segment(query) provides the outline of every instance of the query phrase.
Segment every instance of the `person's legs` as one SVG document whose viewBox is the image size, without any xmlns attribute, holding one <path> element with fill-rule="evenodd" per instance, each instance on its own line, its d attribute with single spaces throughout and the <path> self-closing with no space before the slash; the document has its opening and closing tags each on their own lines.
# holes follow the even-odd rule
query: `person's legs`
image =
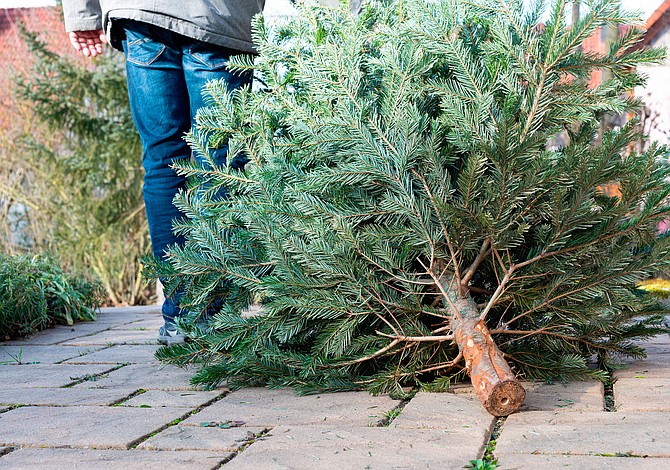
<svg viewBox="0 0 670 470">
<path fill-rule="evenodd" d="M 251 84 L 252 78 L 251 74 L 241 75 L 230 72 L 226 67 L 231 56 L 244 53 L 235 50 L 194 40 L 188 40 L 183 51 L 183 67 L 190 100 L 190 107 L 193 127 L 195 123 L 196 112 L 205 105 L 205 98 L 203 94 L 203 88 L 210 80 L 222 80 L 229 91 Z M 226 162 L 227 150 L 227 144 L 211 152 L 216 165 L 222 165 Z M 236 158 L 232 166 L 241 168 L 247 162 L 243 159 Z M 199 156 L 195 156 L 198 163 L 205 164 Z"/>
<path fill-rule="evenodd" d="M 195 40 L 187 39 L 183 49 L 183 68 L 189 93 L 192 123 L 195 127 L 195 119 L 197 111 L 206 105 L 206 99 L 203 95 L 204 87 L 209 81 L 220 80 L 229 91 L 251 84 L 252 78 L 251 74 L 243 75 L 233 74 L 226 68 L 230 56 L 240 54 L 241 52 L 218 46 L 204 43 Z M 208 152 L 217 166 L 225 165 L 228 151 L 228 146 L 225 144 Z M 199 321 L 203 324 L 220 309 L 221 305 L 220 301 L 214 301 L 207 307 Z M 245 158 L 236 157 L 232 162 L 233 168 L 242 168 L 246 162 Z M 208 167 L 209 163 L 204 160 L 201 155 L 195 154 L 195 159 L 201 166 Z M 205 181 L 198 186 L 198 192 L 207 191 L 211 186 Z M 226 198 L 226 190 L 217 190 L 215 196 L 219 198 Z"/>
<path fill-rule="evenodd" d="M 183 136 L 191 127 L 189 98 L 182 68 L 181 45 L 175 44 L 169 32 L 139 22 L 123 21 L 126 38 L 124 47 L 131 112 L 143 144 L 143 166 L 145 170 L 143 192 L 154 257 L 164 259 L 167 248 L 172 245 L 183 245 L 183 238 L 175 236 L 172 230 L 172 221 L 180 217 L 180 213 L 173 203 L 173 199 L 179 190 L 185 186 L 185 178 L 177 174 L 170 166 L 174 161 L 189 158 L 191 154 L 190 147 L 183 141 Z M 163 314 L 166 324 L 174 324 L 174 318 L 180 315 L 178 300 L 168 296 L 163 305 Z"/>
<path fill-rule="evenodd" d="M 184 238 L 175 236 L 172 230 L 172 221 L 182 216 L 173 203 L 174 196 L 185 187 L 185 178 L 177 174 L 170 166 L 176 160 L 190 158 L 191 150 L 183 139 L 184 135 L 194 123 L 197 110 L 204 105 L 202 89 L 209 80 L 224 79 L 229 90 L 251 83 L 251 75 L 240 77 L 225 70 L 228 58 L 237 52 L 225 48 L 196 41 L 157 27 L 124 19 L 122 25 L 126 34 L 124 46 L 131 111 L 143 144 L 143 164 L 145 171 L 144 196 L 154 256 L 158 259 L 164 259 L 167 247 L 174 245 L 183 245 Z M 166 297 L 162 310 L 166 325 L 173 329 L 175 318 L 183 313 L 179 307 L 179 293 Z M 216 164 L 224 164 L 228 147 L 225 146 L 213 152 Z M 238 161 L 237 165 L 242 166 L 245 161 Z M 164 328 L 158 338 L 163 339 Z"/>
</svg>

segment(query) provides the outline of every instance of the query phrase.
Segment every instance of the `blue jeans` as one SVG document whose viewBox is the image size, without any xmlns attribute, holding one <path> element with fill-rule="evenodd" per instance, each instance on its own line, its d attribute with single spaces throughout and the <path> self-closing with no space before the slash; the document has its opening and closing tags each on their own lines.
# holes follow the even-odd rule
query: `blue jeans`
<svg viewBox="0 0 670 470">
<path fill-rule="evenodd" d="M 222 79 L 226 82 L 230 90 L 249 84 L 252 77 L 231 74 L 226 68 L 229 57 L 239 52 L 223 47 L 198 41 L 149 24 L 130 20 L 119 20 L 125 32 L 124 49 L 131 112 L 143 145 L 143 165 L 145 172 L 143 193 L 154 256 L 158 259 L 165 259 L 166 249 L 172 245 L 184 245 L 184 239 L 175 235 L 172 230 L 172 223 L 182 215 L 172 202 L 176 194 L 185 187 L 185 178 L 177 174 L 170 166 L 175 161 L 191 158 L 191 150 L 183 138 L 194 124 L 196 111 L 203 106 L 202 88 L 208 81 Z M 166 297 L 162 310 L 166 323 L 183 314 L 179 307 L 179 293 Z M 227 148 L 221 148 L 212 153 L 217 164 L 225 164 Z"/>
</svg>

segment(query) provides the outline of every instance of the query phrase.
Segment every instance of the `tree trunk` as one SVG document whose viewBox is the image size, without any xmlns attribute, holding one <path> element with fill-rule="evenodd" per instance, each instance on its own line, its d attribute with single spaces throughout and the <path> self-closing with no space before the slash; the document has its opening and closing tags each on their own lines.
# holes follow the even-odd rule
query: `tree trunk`
<svg viewBox="0 0 670 470">
<path fill-rule="evenodd" d="M 471 298 L 457 300 L 455 303 L 461 313 L 461 317 L 452 319 L 452 326 L 457 344 L 466 362 L 467 373 L 470 377 L 476 393 L 487 411 L 494 416 L 507 416 L 519 410 L 525 398 L 525 390 L 516 378 L 497 346 L 483 321 L 476 316 L 477 308 Z"/>
</svg>

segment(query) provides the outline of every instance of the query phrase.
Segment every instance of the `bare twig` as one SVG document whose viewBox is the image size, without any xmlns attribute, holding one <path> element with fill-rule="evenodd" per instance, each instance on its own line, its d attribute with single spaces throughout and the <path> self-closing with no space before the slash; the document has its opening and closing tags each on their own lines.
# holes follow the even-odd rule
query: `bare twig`
<svg viewBox="0 0 670 470">
<path fill-rule="evenodd" d="M 479 253 L 471 265 L 467 269 L 460 281 L 461 286 L 466 287 L 468 283 L 472 278 L 476 272 L 476 271 L 479 266 L 488 255 L 491 251 L 490 248 L 491 244 L 488 238 L 483 242 Z"/>
<path fill-rule="evenodd" d="M 375 331 L 378 335 L 400 341 L 405 342 L 433 342 L 450 341 L 454 340 L 454 335 L 430 336 L 398 336 L 390 335 L 383 333 L 379 331 Z"/>
<path fill-rule="evenodd" d="M 491 309 L 496 303 L 500 297 L 505 291 L 508 283 L 512 275 L 516 268 L 516 265 L 512 265 L 508 268 L 506 268 L 504 263 L 495 247 L 492 247 L 492 252 L 494 256 L 500 265 L 505 271 L 505 274 L 502 280 L 500 280 L 497 288 L 480 314 L 479 318 L 482 320 L 486 318 L 486 316 Z"/>
<path fill-rule="evenodd" d="M 451 309 L 455 318 L 461 318 L 460 312 L 448 294 L 443 285 L 440 281 L 441 278 L 436 277 L 432 270 L 425 266 L 423 262 L 419 259 L 418 261 L 426 271 L 433 279 L 437 287 L 440 291 L 443 296 Z"/>
<path fill-rule="evenodd" d="M 372 359 L 381 355 L 388 351 L 394 347 L 402 341 L 399 339 L 395 339 L 386 346 L 371 354 L 361 358 L 354 360 L 342 363 L 335 364 L 330 367 L 338 367 L 356 364 Z"/>
<path fill-rule="evenodd" d="M 421 373 L 430 372 L 441 369 L 453 367 L 459 363 L 462 359 L 463 357 L 462 353 L 459 352 L 459 353 L 453 360 L 446 363 L 440 364 L 427 368 L 417 371 L 417 373 Z"/>
</svg>

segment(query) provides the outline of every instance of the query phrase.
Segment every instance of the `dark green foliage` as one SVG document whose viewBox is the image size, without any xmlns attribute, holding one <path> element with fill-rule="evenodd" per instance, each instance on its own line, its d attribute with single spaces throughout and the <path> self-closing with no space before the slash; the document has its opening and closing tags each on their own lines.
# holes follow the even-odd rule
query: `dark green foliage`
<svg viewBox="0 0 670 470">
<path fill-rule="evenodd" d="M 104 302 L 104 291 L 99 281 L 89 279 L 80 275 L 73 275 L 63 271 L 56 258 L 49 256 L 11 256 L 0 253 L 0 341 L 34 333 L 56 324 L 72 325 L 76 321 L 88 321 L 95 320 L 95 311 Z"/>
<path fill-rule="evenodd" d="M 183 165 L 181 170 L 195 182 L 177 201 L 187 219 L 177 227 L 189 240 L 184 248 L 174 248 L 164 274 L 187 291 L 191 310 L 197 313 L 215 301 L 223 305 L 207 332 L 193 331 L 194 343 L 159 351 L 158 357 L 172 363 L 203 362 L 193 382 L 203 384 L 294 386 L 305 392 L 359 388 L 402 395 L 407 385 L 442 390 L 462 374 L 462 368 L 449 320 L 460 314 L 453 302 L 472 298 L 501 348 L 521 376 L 553 380 L 605 376 L 588 363 L 596 355 L 604 365 L 612 358 L 644 355 L 631 341 L 659 333 L 664 309 L 635 285 L 669 264 L 668 239 L 655 239 L 655 225 L 667 216 L 669 168 L 658 161 L 668 150 L 653 145 L 647 153 L 626 155 L 629 144 L 638 138 L 633 124 L 606 134 L 596 146 L 598 119 L 604 112 L 625 112 L 638 106 L 625 91 L 642 81 L 631 65 L 659 62 L 664 55 L 657 50 L 633 52 L 641 33 L 629 33 L 606 54 L 579 54 L 576 47 L 601 25 L 634 23 L 634 18 L 619 12 L 615 2 L 595 2 L 584 21 L 567 29 L 565 2 L 555 1 L 545 29 L 536 27 L 541 11 L 523 12 L 520 1 L 419 1 L 371 2 L 356 20 L 345 11 L 306 6 L 289 24 L 270 29 L 260 20 L 255 24 L 259 58 L 235 60 L 237 70 L 254 68 L 265 89 L 227 92 L 219 82 L 208 85 L 211 106 L 199 112 L 197 132 L 189 138 L 195 151 L 204 154 L 228 139 L 231 156 L 244 155 L 250 160 L 243 172 L 227 167 Z M 573 77 L 587 77 L 594 68 L 610 68 L 613 78 L 592 90 Z M 548 148 L 546 143 L 560 131 L 570 134 L 565 148 Z M 258 297 L 262 302 L 263 315 L 239 316 Z M 600 188 L 611 183 L 620 186 L 620 198 L 605 197 Z M 223 186 L 231 195 L 223 200 L 214 195 Z"/>
<path fill-rule="evenodd" d="M 55 252 L 64 264 L 76 270 L 93 271 L 103 282 L 110 304 L 132 304 L 146 302 L 151 296 L 142 277 L 141 258 L 149 249 L 149 239 L 141 188 L 143 179 L 141 144 L 131 118 L 122 59 L 119 55 L 107 56 L 85 63 L 51 52 L 36 34 L 23 31 L 23 37 L 36 61 L 29 73 L 19 79 L 18 94 L 23 105 L 29 107 L 34 120 L 28 133 L 23 135 L 12 151 L 6 150 L 12 170 L 10 189 L 1 188 L 4 197 L 0 201 L 24 209 L 12 213 L 22 215 L 22 220 L 12 222 L 17 226 L 13 241 L 0 240 L 7 251 Z"/>
</svg>

